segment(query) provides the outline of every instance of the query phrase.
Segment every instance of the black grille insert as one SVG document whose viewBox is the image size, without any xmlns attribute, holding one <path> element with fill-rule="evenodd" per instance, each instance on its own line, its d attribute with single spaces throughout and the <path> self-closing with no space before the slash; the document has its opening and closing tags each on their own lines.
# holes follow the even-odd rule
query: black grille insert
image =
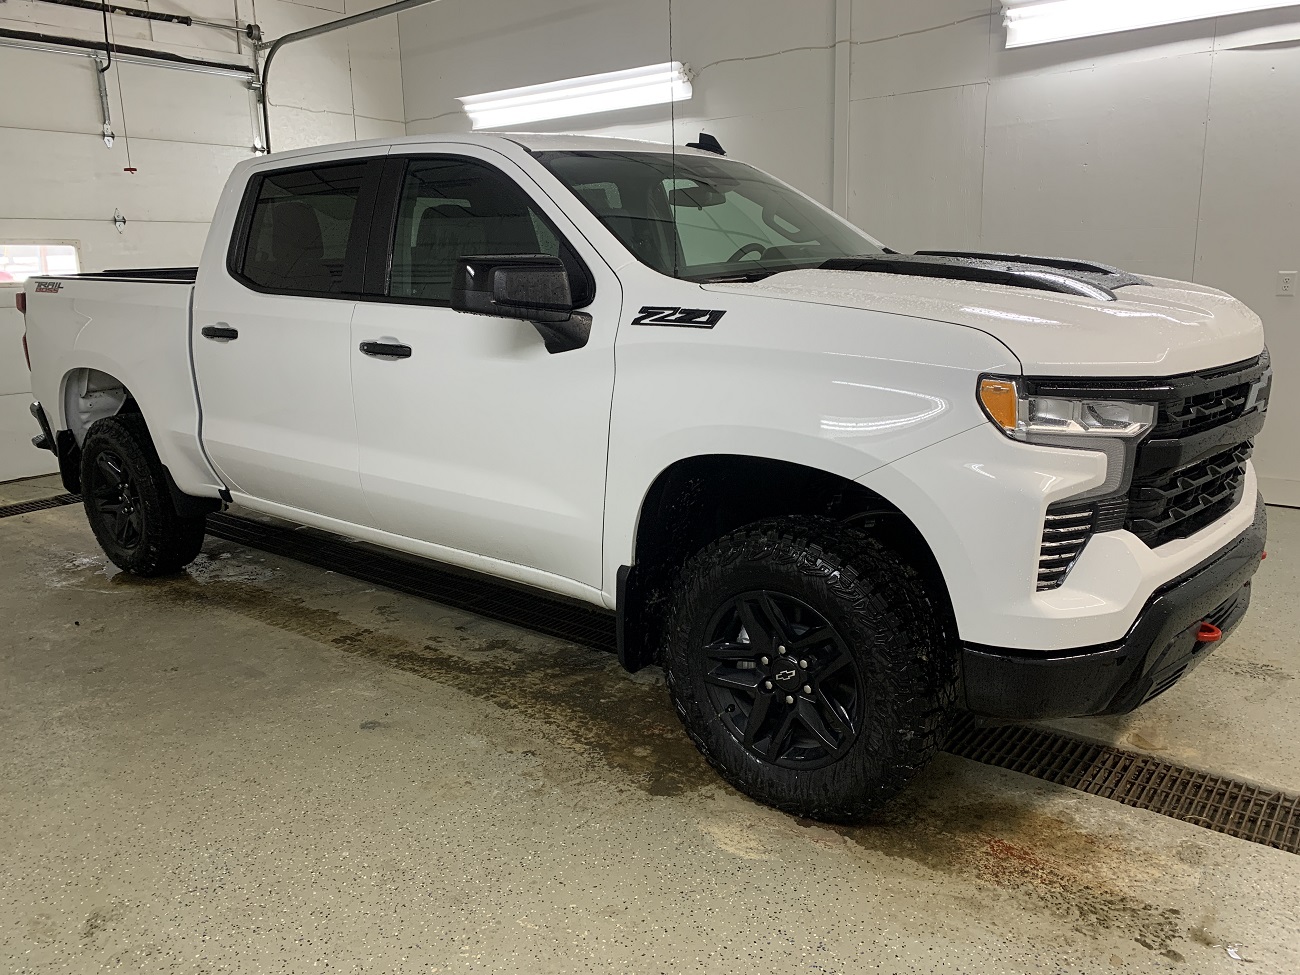
<svg viewBox="0 0 1300 975">
<path fill-rule="evenodd" d="M 1183 436 L 1202 431 L 1238 418 L 1242 415 L 1248 402 L 1251 388 L 1249 382 L 1220 390 L 1214 390 L 1190 395 L 1178 400 L 1168 401 L 1160 404 L 1156 428 L 1153 435 L 1157 437 Z"/>
<path fill-rule="evenodd" d="M 1187 537 L 1206 527 L 1232 509 L 1240 499 L 1244 484 L 1245 467 L 1253 448 L 1253 443 L 1249 441 L 1224 450 L 1187 468 L 1151 479 L 1135 481 L 1129 495 L 1130 505 L 1127 527 L 1152 548 L 1175 539 Z"/>
</svg>

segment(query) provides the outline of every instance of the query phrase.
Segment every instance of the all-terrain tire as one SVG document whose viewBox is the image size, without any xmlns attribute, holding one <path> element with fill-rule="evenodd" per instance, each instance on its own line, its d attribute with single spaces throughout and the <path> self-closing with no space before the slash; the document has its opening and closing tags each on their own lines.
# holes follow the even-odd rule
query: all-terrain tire
<svg viewBox="0 0 1300 975">
<path fill-rule="evenodd" d="M 81 480 L 84 507 L 95 538 L 111 561 L 125 571 L 141 576 L 158 576 L 176 572 L 194 560 L 203 545 L 206 517 L 181 517 L 175 509 L 167 483 L 167 475 L 153 445 L 142 415 L 124 414 L 97 420 L 90 428 L 82 445 Z"/>
<path fill-rule="evenodd" d="M 665 660 L 669 689 L 682 722 L 704 756 L 730 783 L 755 799 L 792 814 L 837 823 L 854 823 L 898 793 L 939 749 L 956 708 L 957 654 L 947 611 L 914 568 L 868 535 L 827 518 L 799 517 L 758 522 L 718 539 L 689 560 L 682 570 L 670 610 Z M 774 690 L 754 727 L 768 728 L 768 754 L 739 726 L 754 720 L 764 685 Z M 821 650 L 788 652 L 783 643 L 811 645 L 821 634 L 836 635 Z M 766 606 L 779 636 L 763 642 L 760 614 Z M 816 672 L 818 654 L 840 661 L 823 679 Z M 746 712 L 749 691 L 734 692 L 728 687 L 755 683 L 753 703 Z M 822 622 L 808 625 L 801 638 L 794 617 Z M 822 697 L 821 680 L 836 682 L 833 694 Z M 783 740 L 782 707 L 790 717 L 790 731 Z M 849 666 L 857 669 L 852 682 L 845 672 Z M 821 736 L 808 733 L 819 721 Z"/>
</svg>

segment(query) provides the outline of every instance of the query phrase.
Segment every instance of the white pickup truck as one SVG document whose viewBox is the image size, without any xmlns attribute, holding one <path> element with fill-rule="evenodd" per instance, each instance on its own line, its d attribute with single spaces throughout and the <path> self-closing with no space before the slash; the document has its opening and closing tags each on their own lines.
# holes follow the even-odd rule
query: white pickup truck
<svg viewBox="0 0 1300 975">
<path fill-rule="evenodd" d="M 1226 293 L 1072 260 L 971 253 L 897 254 L 789 186 L 717 151 L 574 137 L 454 136 L 375 141 L 274 154 L 237 165 L 219 202 L 199 267 L 33 278 L 22 295 L 40 432 L 112 562 L 142 576 L 179 571 L 200 551 L 206 514 L 226 502 L 585 601 L 618 613 L 620 659 L 630 669 L 662 663 L 681 721 L 705 755 L 738 788 L 783 810 L 851 822 L 895 793 L 931 756 L 958 711 L 1004 720 L 1126 712 L 1170 687 L 1243 617 L 1264 544 L 1264 516 L 1249 455 L 1265 416 L 1272 373 L 1259 318 Z"/>
</svg>

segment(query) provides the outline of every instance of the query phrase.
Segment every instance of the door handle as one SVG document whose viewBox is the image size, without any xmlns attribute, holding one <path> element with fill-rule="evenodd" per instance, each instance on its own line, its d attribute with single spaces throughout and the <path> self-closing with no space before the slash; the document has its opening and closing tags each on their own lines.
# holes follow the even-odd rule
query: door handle
<svg viewBox="0 0 1300 975">
<path fill-rule="evenodd" d="M 238 338 L 238 331 L 234 328 L 230 327 L 225 323 L 217 323 L 217 324 L 202 327 L 201 334 L 203 337 L 215 340 L 224 340 L 228 341 Z"/>
<path fill-rule="evenodd" d="M 374 341 L 362 341 L 359 347 L 361 352 L 369 356 L 383 358 L 402 359 L 411 357 L 412 353 L 411 347 L 403 344 Z"/>
</svg>

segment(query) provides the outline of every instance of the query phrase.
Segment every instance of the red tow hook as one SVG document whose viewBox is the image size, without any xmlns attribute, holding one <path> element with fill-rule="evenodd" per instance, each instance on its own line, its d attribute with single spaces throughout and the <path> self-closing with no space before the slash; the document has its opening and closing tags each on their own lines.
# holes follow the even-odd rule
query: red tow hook
<svg viewBox="0 0 1300 975">
<path fill-rule="evenodd" d="M 1208 622 L 1201 622 L 1197 630 L 1196 639 L 1198 643 L 1214 643 L 1220 640 L 1223 635 L 1222 630 L 1217 626 Z"/>
</svg>

